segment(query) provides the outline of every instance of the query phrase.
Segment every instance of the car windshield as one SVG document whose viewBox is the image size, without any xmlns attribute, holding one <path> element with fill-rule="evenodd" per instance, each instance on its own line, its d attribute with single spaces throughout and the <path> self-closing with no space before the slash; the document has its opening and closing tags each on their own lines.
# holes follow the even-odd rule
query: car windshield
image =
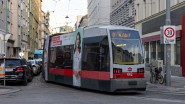
<svg viewBox="0 0 185 104">
<path fill-rule="evenodd" d="M 21 63 L 19 59 L 6 59 L 5 64 L 6 67 L 14 67 L 21 66 Z M 2 58 L 0 61 L 0 64 L 3 64 L 4 62 L 4 60 Z"/>
</svg>

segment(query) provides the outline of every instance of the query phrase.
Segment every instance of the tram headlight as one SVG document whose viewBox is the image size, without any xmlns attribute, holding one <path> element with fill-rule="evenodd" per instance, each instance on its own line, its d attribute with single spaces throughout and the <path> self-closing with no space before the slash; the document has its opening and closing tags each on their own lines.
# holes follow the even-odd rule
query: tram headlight
<svg viewBox="0 0 185 104">
<path fill-rule="evenodd" d="M 140 73 L 144 73 L 144 68 L 141 68 L 137 69 L 137 72 Z"/>
<path fill-rule="evenodd" d="M 113 69 L 113 74 L 122 74 L 122 69 L 116 68 Z"/>
</svg>

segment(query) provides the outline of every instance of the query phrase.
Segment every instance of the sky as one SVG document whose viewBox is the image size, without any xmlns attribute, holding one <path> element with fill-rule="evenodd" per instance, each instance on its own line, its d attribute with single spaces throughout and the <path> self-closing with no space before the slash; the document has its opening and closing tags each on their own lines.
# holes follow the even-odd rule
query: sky
<svg viewBox="0 0 185 104">
<path fill-rule="evenodd" d="M 87 13 L 87 0 L 42 0 L 42 10 L 45 12 L 49 11 L 50 13 L 50 27 L 53 28 L 61 26 L 64 26 L 68 21 L 68 25 L 73 26 L 74 26 L 74 25 L 76 21 L 77 15 L 86 15 Z M 68 19 L 64 18 L 68 15 L 69 18 Z"/>
</svg>

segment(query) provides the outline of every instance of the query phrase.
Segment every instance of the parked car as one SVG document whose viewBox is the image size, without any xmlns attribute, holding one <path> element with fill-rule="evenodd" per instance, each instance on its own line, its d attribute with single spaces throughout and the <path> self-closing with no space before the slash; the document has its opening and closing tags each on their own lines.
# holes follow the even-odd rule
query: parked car
<svg viewBox="0 0 185 104">
<path fill-rule="evenodd" d="M 42 59 L 35 59 L 37 62 L 39 66 L 39 73 L 42 72 Z"/>
<path fill-rule="evenodd" d="M 29 61 L 32 65 L 33 69 L 33 73 L 34 75 L 38 75 L 40 70 L 40 67 L 37 61 L 35 60 L 28 60 L 28 63 Z"/>
<path fill-rule="evenodd" d="M 27 62 L 27 64 L 28 66 L 31 71 L 32 76 L 34 76 L 32 63 L 31 62 Z"/>
<path fill-rule="evenodd" d="M 32 81 L 33 77 L 31 73 L 31 71 L 28 66 L 25 59 L 17 58 L 6 58 L 5 61 L 5 77 L 6 81 L 22 82 L 23 85 L 27 85 L 28 80 L 29 81 Z M 1 57 L 0 62 L 1 65 L 4 64 L 4 58 L 3 60 Z M 2 77 L 0 80 L 2 81 L 3 79 Z"/>
</svg>

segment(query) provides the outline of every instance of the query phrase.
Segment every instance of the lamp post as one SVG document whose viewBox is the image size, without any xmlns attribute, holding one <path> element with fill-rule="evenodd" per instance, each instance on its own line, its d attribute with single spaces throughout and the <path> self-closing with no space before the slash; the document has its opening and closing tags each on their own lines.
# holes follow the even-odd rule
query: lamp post
<svg viewBox="0 0 185 104">
<path fill-rule="evenodd" d="M 169 44 L 165 44 L 165 50 L 164 48 L 165 54 L 164 52 L 165 56 L 165 64 L 166 76 L 165 80 L 166 78 L 166 82 L 165 85 L 167 86 L 171 86 L 171 71 L 170 67 L 171 59 L 171 54 L 170 56 L 171 52 L 171 45 Z M 166 18 L 165 25 L 171 25 L 170 14 L 170 0 L 166 0 Z"/>
</svg>

